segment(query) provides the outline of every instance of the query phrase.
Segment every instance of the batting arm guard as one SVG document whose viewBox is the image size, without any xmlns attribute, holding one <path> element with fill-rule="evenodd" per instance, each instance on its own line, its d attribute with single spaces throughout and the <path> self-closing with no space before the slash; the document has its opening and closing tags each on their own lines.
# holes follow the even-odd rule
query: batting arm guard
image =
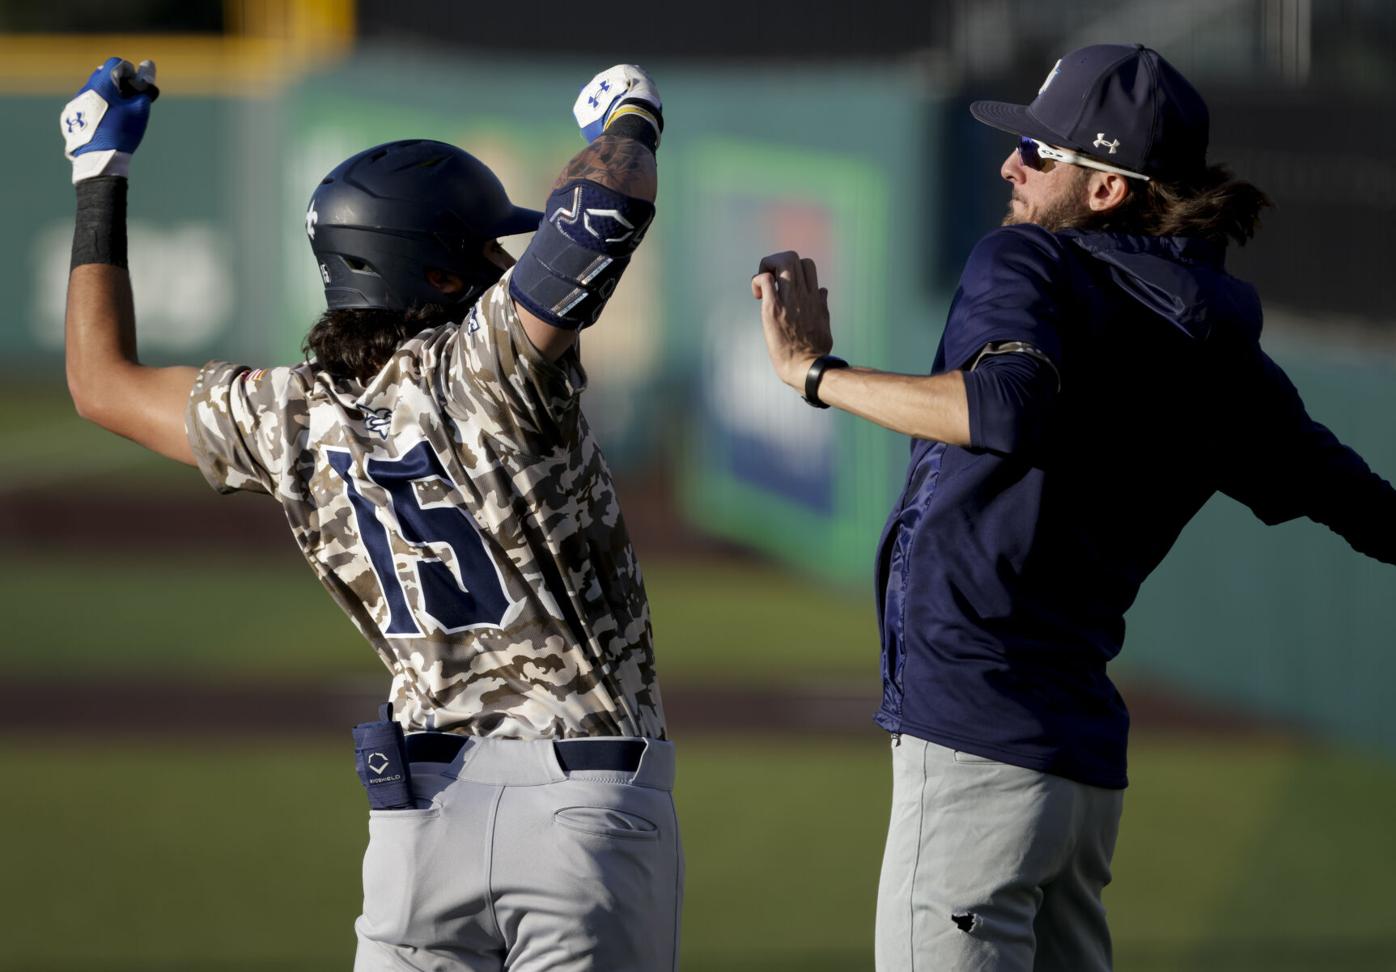
<svg viewBox="0 0 1396 972">
<path fill-rule="evenodd" d="M 548 199 L 544 219 L 510 277 L 510 297 L 536 317 L 561 329 L 579 330 L 595 323 L 655 215 L 654 204 L 616 191 L 589 180 L 574 180 L 553 193 Z"/>
</svg>

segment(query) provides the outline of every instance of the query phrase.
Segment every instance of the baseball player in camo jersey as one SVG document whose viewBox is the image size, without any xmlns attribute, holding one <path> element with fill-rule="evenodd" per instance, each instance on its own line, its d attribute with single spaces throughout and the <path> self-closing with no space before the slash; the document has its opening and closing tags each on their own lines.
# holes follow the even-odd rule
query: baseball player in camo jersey
<svg viewBox="0 0 1396 972">
<path fill-rule="evenodd" d="M 381 718 L 355 728 L 357 767 L 371 805 L 356 970 L 659 970 L 676 965 L 683 867 L 672 797 L 673 762 L 655 672 L 646 594 L 608 470 L 578 404 L 587 380 L 578 356 L 578 332 L 596 321 L 653 216 L 662 104 L 652 79 L 634 66 L 613 66 L 584 87 L 573 110 L 589 144 L 562 170 L 544 213 L 517 208 L 485 165 L 453 146 L 431 141 L 394 142 L 361 152 L 338 166 L 316 187 L 305 220 L 329 307 L 306 338 L 313 361 L 257 370 L 217 361 L 198 368 L 150 368 L 137 363 L 125 234 L 126 175 L 156 95 L 154 66 L 109 59 L 61 115 L 78 201 L 66 327 L 68 382 L 83 417 L 200 470 L 216 489 L 265 491 L 281 504 L 310 567 L 375 648 L 394 677 Z M 537 231 L 516 265 L 497 237 Z"/>
</svg>

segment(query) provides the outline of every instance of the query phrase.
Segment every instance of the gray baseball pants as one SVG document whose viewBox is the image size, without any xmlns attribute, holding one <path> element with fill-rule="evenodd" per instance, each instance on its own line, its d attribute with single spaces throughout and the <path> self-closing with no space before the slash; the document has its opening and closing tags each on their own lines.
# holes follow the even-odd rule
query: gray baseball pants
<svg viewBox="0 0 1396 972">
<path fill-rule="evenodd" d="M 1110 972 L 1112 947 L 1100 893 L 1109 880 L 1124 791 L 1096 788 L 1059 777 L 966 754 L 905 735 L 894 737 L 892 810 L 877 903 L 875 954 L 876 972 Z"/>
<path fill-rule="evenodd" d="M 364 907 L 355 927 L 358 938 L 355 972 L 669 972 L 676 969 L 684 867 L 672 797 L 674 763 L 672 743 L 650 740 L 635 773 L 596 770 L 563 772 L 550 741 L 470 739 L 451 763 L 412 763 L 414 809 L 370 811 L 369 842 L 363 865 Z"/>
</svg>

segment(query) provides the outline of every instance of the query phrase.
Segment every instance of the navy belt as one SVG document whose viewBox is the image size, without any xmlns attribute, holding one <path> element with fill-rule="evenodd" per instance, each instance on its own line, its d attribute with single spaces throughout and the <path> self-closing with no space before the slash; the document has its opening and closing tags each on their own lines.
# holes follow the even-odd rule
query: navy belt
<svg viewBox="0 0 1396 972">
<path fill-rule="evenodd" d="M 564 772 L 601 770 L 636 772 L 646 748 L 644 739 L 594 739 L 578 738 L 553 741 L 553 747 L 559 763 Z M 459 734 L 442 732 L 423 732 L 406 735 L 407 756 L 411 762 L 432 762 L 449 763 L 455 758 L 470 737 Z"/>
</svg>

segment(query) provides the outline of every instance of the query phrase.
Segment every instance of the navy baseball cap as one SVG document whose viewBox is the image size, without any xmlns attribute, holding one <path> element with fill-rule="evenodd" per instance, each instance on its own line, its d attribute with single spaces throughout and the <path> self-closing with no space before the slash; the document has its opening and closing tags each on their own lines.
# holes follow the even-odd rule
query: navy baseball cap
<svg viewBox="0 0 1396 972">
<path fill-rule="evenodd" d="M 1070 52 L 1058 61 L 1029 106 L 993 101 L 974 101 L 969 110 L 978 121 L 998 129 L 1085 154 L 1115 166 L 1163 180 L 1191 175 L 1205 169 L 1210 117 L 1205 102 L 1193 86 L 1157 52 L 1141 45 L 1093 45 Z"/>
</svg>

